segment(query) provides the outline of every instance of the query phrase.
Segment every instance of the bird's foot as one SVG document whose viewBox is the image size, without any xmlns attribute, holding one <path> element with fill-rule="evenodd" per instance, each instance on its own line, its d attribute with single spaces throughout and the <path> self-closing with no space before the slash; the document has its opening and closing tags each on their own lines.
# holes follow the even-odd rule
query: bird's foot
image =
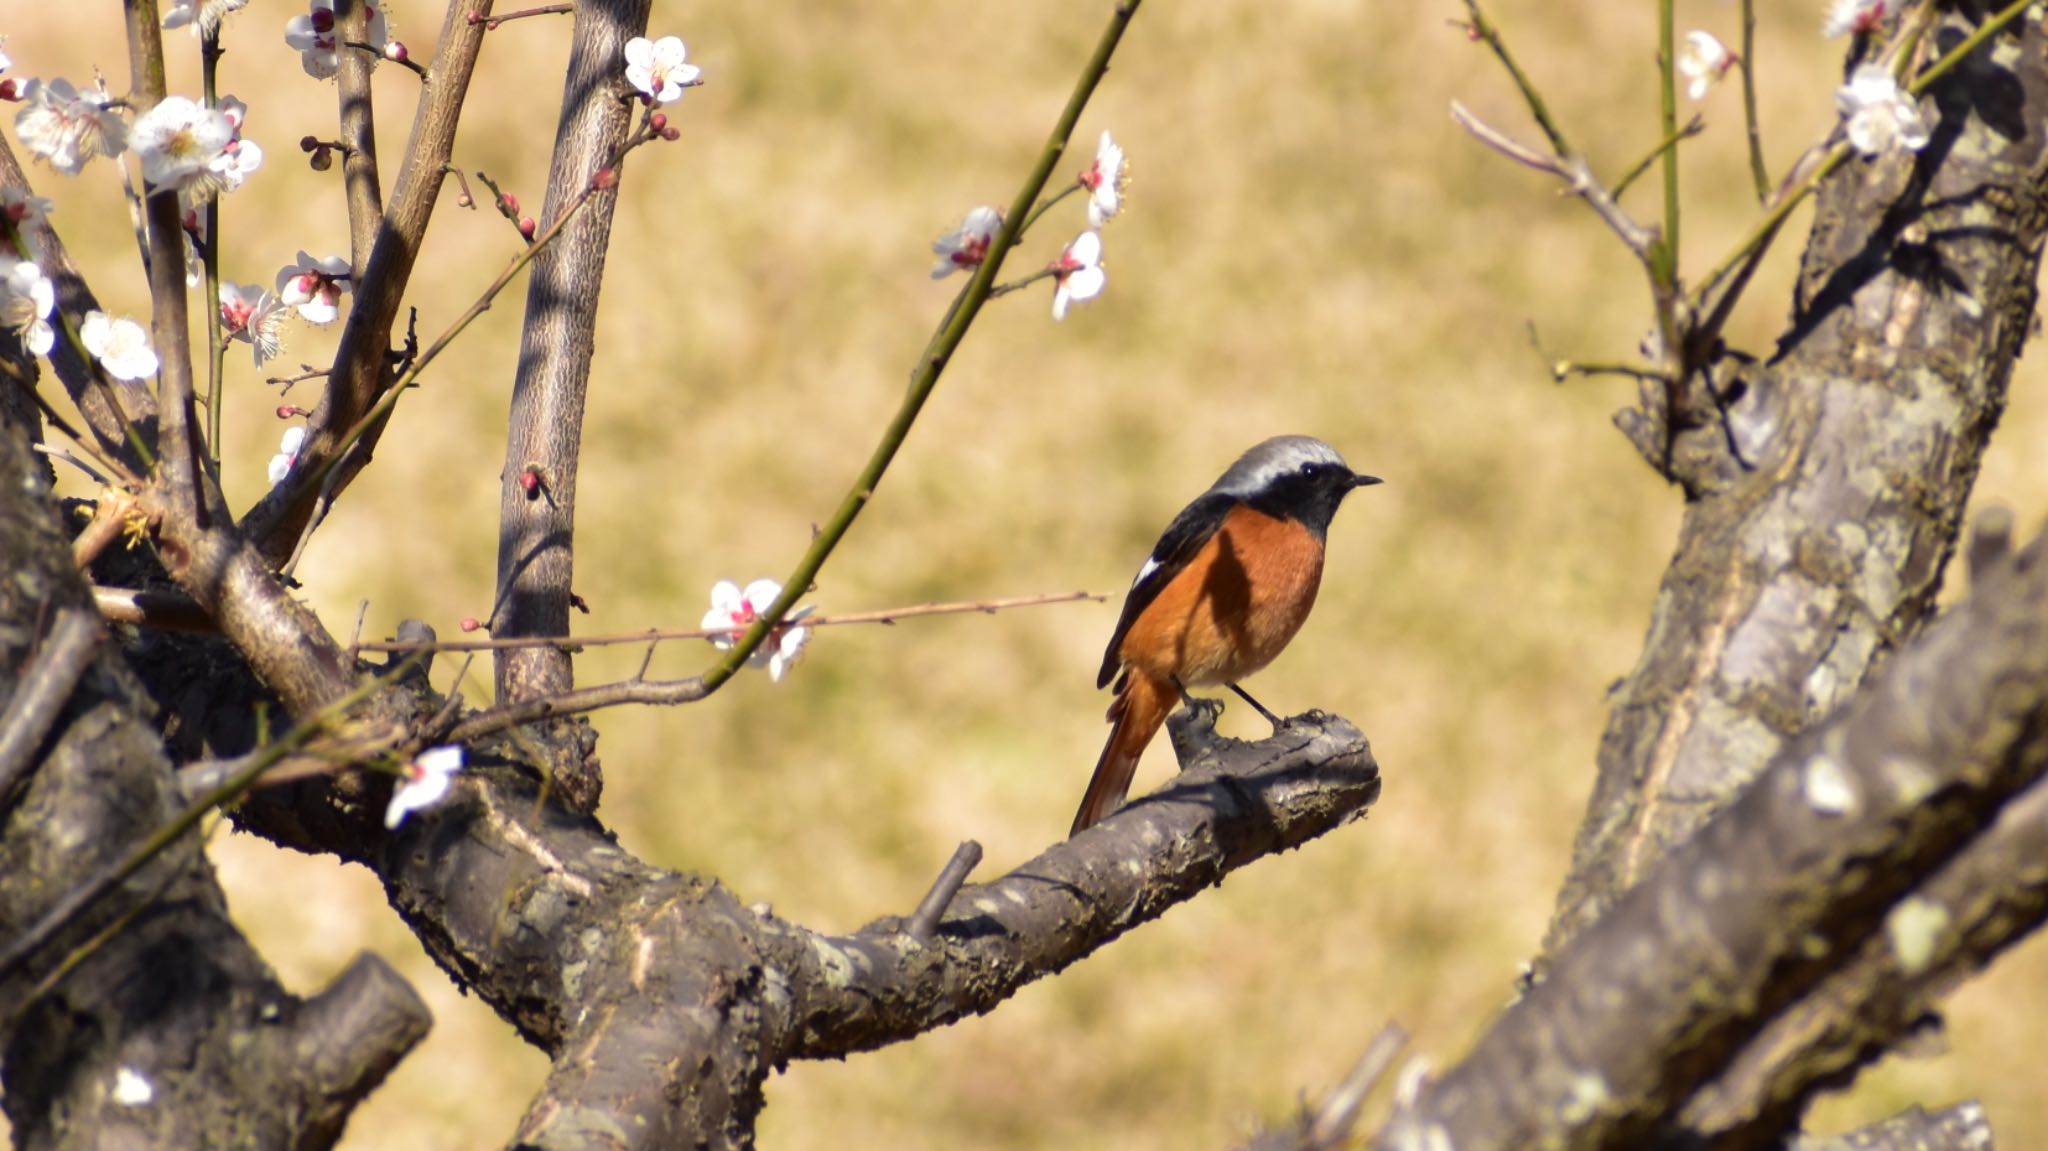
<svg viewBox="0 0 2048 1151">
<path fill-rule="evenodd" d="M 1223 702 L 1216 699 L 1184 695 L 1185 706 L 1171 715 L 1167 723 L 1170 740 L 1177 759 L 1184 768 L 1212 748 L 1221 738 L 1216 731 L 1216 723 L 1224 709 Z"/>
</svg>

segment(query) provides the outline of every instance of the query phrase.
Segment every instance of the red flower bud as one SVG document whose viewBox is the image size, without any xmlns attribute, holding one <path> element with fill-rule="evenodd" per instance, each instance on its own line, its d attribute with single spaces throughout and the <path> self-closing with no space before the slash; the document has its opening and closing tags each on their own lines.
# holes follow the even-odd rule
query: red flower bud
<svg viewBox="0 0 2048 1151">
<path fill-rule="evenodd" d="M 518 229 L 524 238 L 530 241 L 534 239 L 537 229 L 537 225 L 534 219 L 529 216 L 520 218 L 517 222 Z"/>
</svg>

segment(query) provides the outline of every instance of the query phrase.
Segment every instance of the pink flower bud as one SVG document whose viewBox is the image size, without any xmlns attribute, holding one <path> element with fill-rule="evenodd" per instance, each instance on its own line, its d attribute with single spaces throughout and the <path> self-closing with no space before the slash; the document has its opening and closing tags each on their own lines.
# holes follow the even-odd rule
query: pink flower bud
<svg viewBox="0 0 2048 1151">
<path fill-rule="evenodd" d="M 672 125 L 661 132 L 661 136 L 665 141 L 672 142 L 679 140 L 680 136 L 680 132 L 678 128 Z"/>
<path fill-rule="evenodd" d="M 530 465 L 520 473 L 519 481 L 528 502 L 539 498 L 542 486 L 541 478 L 537 467 Z"/>
<path fill-rule="evenodd" d="M 516 216 L 520 208 L 519 202 L 512 192 L 499 193 L 498 200 L 498 208 L 508 216 Z"/>
<path fill-rule="evenodd" d="M 460 630 L 466 633 L 478 631 L 482 626 L 479 620 L 473 617 L 465 617 L 460 621 L 459 626 Z"/>
<path fill-rule="evenodd" d="M 536 221 L 530 216 L 520 218 L 517 222 L 517 227 L 523 237 L 530 241 L 534 239 L 537 229 Z"/>
<path fill-rule="evenodd" d="M 0 79 L 0 100 L 13 101 L 18 101 L 22 98 L 19 80 L 10 78 L 8 79 Z"/>
<path fill-rule="evenodd" d="M 657 111 L 650 114 L 648 123 L 651 129 L 657 133 L 662 131 L 668 126 L 668 119 L 665 113 Z"/>
<path fill-rule="evenodd" d="M 409 53 L 405 45 L 400 41 L 394 39 L 386 43 L 384 50 L 385 57 L 395 62 L 406 62 L 409 58 Z"/>
<path fill-rule="evenodd" d="M 592 176 L 591 187 L 597 190 L 605 190 L 615 187 L 617 183 L 617 174 L 615 170 L 609 167 L 598 169 Z"/>
<path fill-rule="evenodd" d="M 276 410 L 276 416 L 280 419 L 289 419 L 311 415 L 309 411 L 295 405 L 286 404 L 279 406 Z"/>
</svg>

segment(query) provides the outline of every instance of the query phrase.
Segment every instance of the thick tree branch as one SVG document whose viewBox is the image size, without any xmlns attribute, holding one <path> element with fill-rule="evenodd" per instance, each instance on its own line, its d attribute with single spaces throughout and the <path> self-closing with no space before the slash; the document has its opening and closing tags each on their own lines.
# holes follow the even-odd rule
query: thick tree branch
<svg viewBox="0 0 2048 1151">
<path fill-rule="evenodd" d="M 303 1002 L 285 992 L 233 925 L 196 835 L 187 835 L 26 958 L 23 969 L 0 982 L 0 1094 L 20 1148 L 119 1147 L 203 1148 L 241 1145 L 314 1149 L 332 1145 L 349 1111 L 424 1033 L 430 1018 L 414 993 L 379 961 L 367 957 L 316 998 Z M 183 805 L 157 734 L 144 719 L 151 711 L 113 645 L 100 645 L 59 712 L 22 796 L 0 822 L 0 938 L 14 940 L 80 883 L 116 864 Z M 90 594 L 73 565 L 52 492 L 36 480 L 22 427 L 0 425 L 0 552 L 10 560 L 9 579 L 0 580 L 0 696 L 14 697 L 36 619 L 52 613 L 92 615 Z"/>
<path fill-rule="evenodd" d="M 1383 1132 L 1377 1147 L 1421 1146 L 1439 1137 L 1464 1151 L 1566 1144 L 1580 1148 L 1638 1147 L 1700 1086 L 1721 1072 L 1776 1014 L 1817 986 L 1842 954 L 1870 943 L 1893 950 L 1903 972 L 1925 966 L 1951 922 L 1945 909 L 1901 900 L 1983 827 L 2002 802 L 2048 769 L 2048 533 L 1982 583 L 1968 601 L 1927 628 L 1850 707 L 1793 740 L 1747 790 L 1554 956 L 1552 972 L 1506 1012 L 1469 1054 Z"/>
<path fill-rule="evenodd" d="M 472 748 L 473 769 L 444 804 L 387 835 L 378 820 L 383 796 L 321 778 L 257 793 L 242 808 L 246 826 L 297 846 L 367 862 L 383 876 L 395 905 L 443 965 L 557 1062 L 519 1130 L 519 1140 L 541 1147 L 578 1145 L 606 1115 L 629 1133 L 616 1146 L 747 1145 L 767 1069 L 791 1058 L 827 1058 L 903 1040 L 998 1004 L 1026 983 L 1051 974 L 1258 858 L 1284 850 L 1360 817 L 1378 795 L 1378 770 L 1362 737 L 1344 720 L 1310 714 L 1260 744 L 1220 740 L 1162 790 L 992 882 L 962 889 L 928 940 L 894 916 L 847 936 L 824 936 L 751 908 L 712 880 L 653 869 L 625 854 L 595 822 L 535 801 L 534 777 Z"/>
<path fill-rule="evenodd" d="M 491 617 L 494 636 L 568 635 L 578 470 L 584 408 L 594 354 L 596 319 L 617 196 L 605 195 L 590 203 L 532 263 L 517 374 L 513 382 L 501 498 L 496 597 Z M 583 0 L 574 11 L 569 61 L 542 219 L 552 223 L 586 192 L 600 168 L 622 166 L 620 150 L 633 123 L 635 103 L 624 98 L 619 71 L 626 41 L 645 34 L 652 0 Z M 558 648 L 501 651 L 495 661 L 496 698 L 505 705 L 558 695 L 575 685 L 571 656 Z M 594 811 L 602 786 L 594 761 L 583 756 L 579 739 L 555 740 L 553 770 L 565 798 L 579 810 Z M 519 477 L 530 468 L 543 478 L 541 498 L 530 498 Z"/>
<path fill-rule="evenodd" d="M 2031 318 L 2048 204 L 2043 195 L 2042 110 L 2048 106 L 2040 27 L 2025 24 L 2023 34 L 1994 41 L 1931 88 L 1940 121 L 1926 149 L 1847 163 L 1821 186 L 1792 328 L 1771 363 L 1722 379 L 1725 418 L 1680 433 L 1673 463 L 1693 496 L 1638 665 L 1617 694 L 1599 756 L 1599 774 L 1545 949 L 1554 952 L 1595 919 L 1669 847 L 1699 827 L 1796 734 L 1849 698 L 1882 654 L 1912 635 L 1930 612 L 1971 486 Z M 1960 36 L 1968 16 L 1948 11 L 1945 36 Z"/>
</svg>

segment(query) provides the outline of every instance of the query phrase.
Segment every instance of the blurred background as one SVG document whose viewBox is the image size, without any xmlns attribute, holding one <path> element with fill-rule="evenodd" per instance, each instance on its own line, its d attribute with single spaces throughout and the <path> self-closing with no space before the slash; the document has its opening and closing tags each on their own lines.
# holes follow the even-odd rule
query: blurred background
<svg viewBox="0 0 2048 1151">
<path fill-rule="evenodd" d="M 1438 1064 L 1454 1059 L 1503 1004 L 1545 924 L 1590 782 L 1607 687 L 1632 666 L 1681 508 L 1607 422 L 1634 393 L 1621 381 L 1551 383 L 1546 358 L 1627 359 L 1650 321 L 1635 265 L 1580 204 L 1468 140 L 1445 114 L 1454 97 L 1506 131 L 1535 140 L 1511 86 L 1447 1 L 1418 7 L 1298 1 L 1147 5 L 1058 170 L 1080 172 L 1105 127 L 1130 151 L 1128 209 L 1105 230 L 1108 291 L 1054 325 L 1047 283 L 986 310 L 886 480 L 811 597 L 826 612 L 1083 589 L 1120 594 L 1165 522 L 1252 441 L 1281 432 L 1315 433 L 1388 482 L 1353 499 L 1335 525 L 1318 613 L 1254 691 L 1280 712 L 1327 708 L 1367 731 L 1386 777 L 1370 820 L 1257 866 L 992 1013 L 885 1052 L 789 1068 L 768 1083 L 763 1147 L 1215 1148 L 1328 1088 L 1389 1018 Z M 930 282 L 928 244 L 975 204 L 1009 201 L 1104 23 L 1107 6 L 832 1 L 793 6 L 659 3 L 651 33 L 682 35 L 707 82 L 669 111 L 683 139 L 629 161 L 606 289 L 583 457 L 576 582 L 587 632 L 696 625 L 714 580 L 783 576 L 830 512 L 895 407 L 913 361 L 961 281 Z M 960 839 L 978 838 L 994 876 L 1062 836 L 1106 731 L 1094 677 L 1116 602 L 828 630 L 782 685 L 752 672 L 701 706 L 601 713 L 606 819 L 629 849 L 662 866 L 700 871 L 808 926 L 839 931 L 912 907 Z M 490 609 L 503 432 L 523 288 L 481 320 L 402 405 L 374 463 L 317 536 L 299 573 L 323 619 L 344 637 L 364 599 L 370 637 L 420 616 L 446 636 Z M 390 912 L 372 875 L 222 832 L 213 847 L 237 915 L 292 988 L 311 993 L 363 948 L 395 962 L 432 1003 L 437 1028 L 352 1121 L 347 1148 L 486 1148 L 504 1143 L 546 1065 L 483 1005 L 456 992 Z M 242 96 L 268 164 L 225 207 L 226 275 L 267 285 L 297 251 L 346 252 L 338 173 L 309 171 L 295 141 L 334 132 L 335 87 L 306 77 L 281 35 L 292 4 L 259 0 L 229 19 L 222 91 Z M 2048 1143 L 2032 1051 L 2048 1013 L 2048 954 L 2037 941 L 1952 999 L 1947 1053 L 1886 1063 L 1815 1116 L 1826 1129 L 1975 1095 L 2008 1147 Z M 1493 10 L 1576 144 L 1611 178 L 1655 143 L 1654 6 L 1512 0 Z M 491 33 L 456 156 L 539 207 L 569 24 L 542 16 Z M 1760 99 L 1774 174 L 1830 125 L 1843 45 L 1820 38 L 1821 0 L 1759 6 Z M 1707 134 L 1684 146 L 1684 265 L 1695 274 L 1719 259 L 1754 217 L 1736 85 L 1706 99 Z M 412 291 L 424 338 L 439 332 L 514 255 L 517 236 L 495 213 L 457 209 L 450 184 Z M 100 161 L 77 180 L 34 173 L 111 308 L 142 316 L 148 306 L 112 167 Z M 17 5 L 5 12 L 13 75 L 127 78 L 116 5 Z M 225 472 L 237 508 L 259 496 L 281 427 L 269 375 L 327 361 L 337 331 L 297 326 L 270 372 L 230 354 Z M 2041 363 L 2024 361 L 1978 490 L 2035 524 L 2048 507 Z M 1761 275 L 1729 335 L 1736 346 L 1767 354 L 1784 315 L 1803 222 Z M 375 85 L 388 182 L 408 132 L 417 80 L 386 64 Z M 1028 272 L 1084 226 L 1078 197 L 1048 216 L 1010 266 Z M 423 0 L 393 0 L 393 32 L 427 61 L 442 17 Z M 1739 9 L 1725 0 L 1684 0 L 1679 21 L 1737 42 Z M 196 41 L 176 30 L 173 92 L 198 95 Z M 632 673 L 638 651 L 583 657 L 583 683 Z M 700 670 L 709 648 L 677 642 L 656 658 L 663 675 Z M 1140 774 L 1141 791 L 1172 769 L 1162 740 Z M 1233 706 L 1225 730 L 1257 737 L 1262 725 Z M 1654 178 L 1628 202 L 1653 217 Z"/>
</svg>

